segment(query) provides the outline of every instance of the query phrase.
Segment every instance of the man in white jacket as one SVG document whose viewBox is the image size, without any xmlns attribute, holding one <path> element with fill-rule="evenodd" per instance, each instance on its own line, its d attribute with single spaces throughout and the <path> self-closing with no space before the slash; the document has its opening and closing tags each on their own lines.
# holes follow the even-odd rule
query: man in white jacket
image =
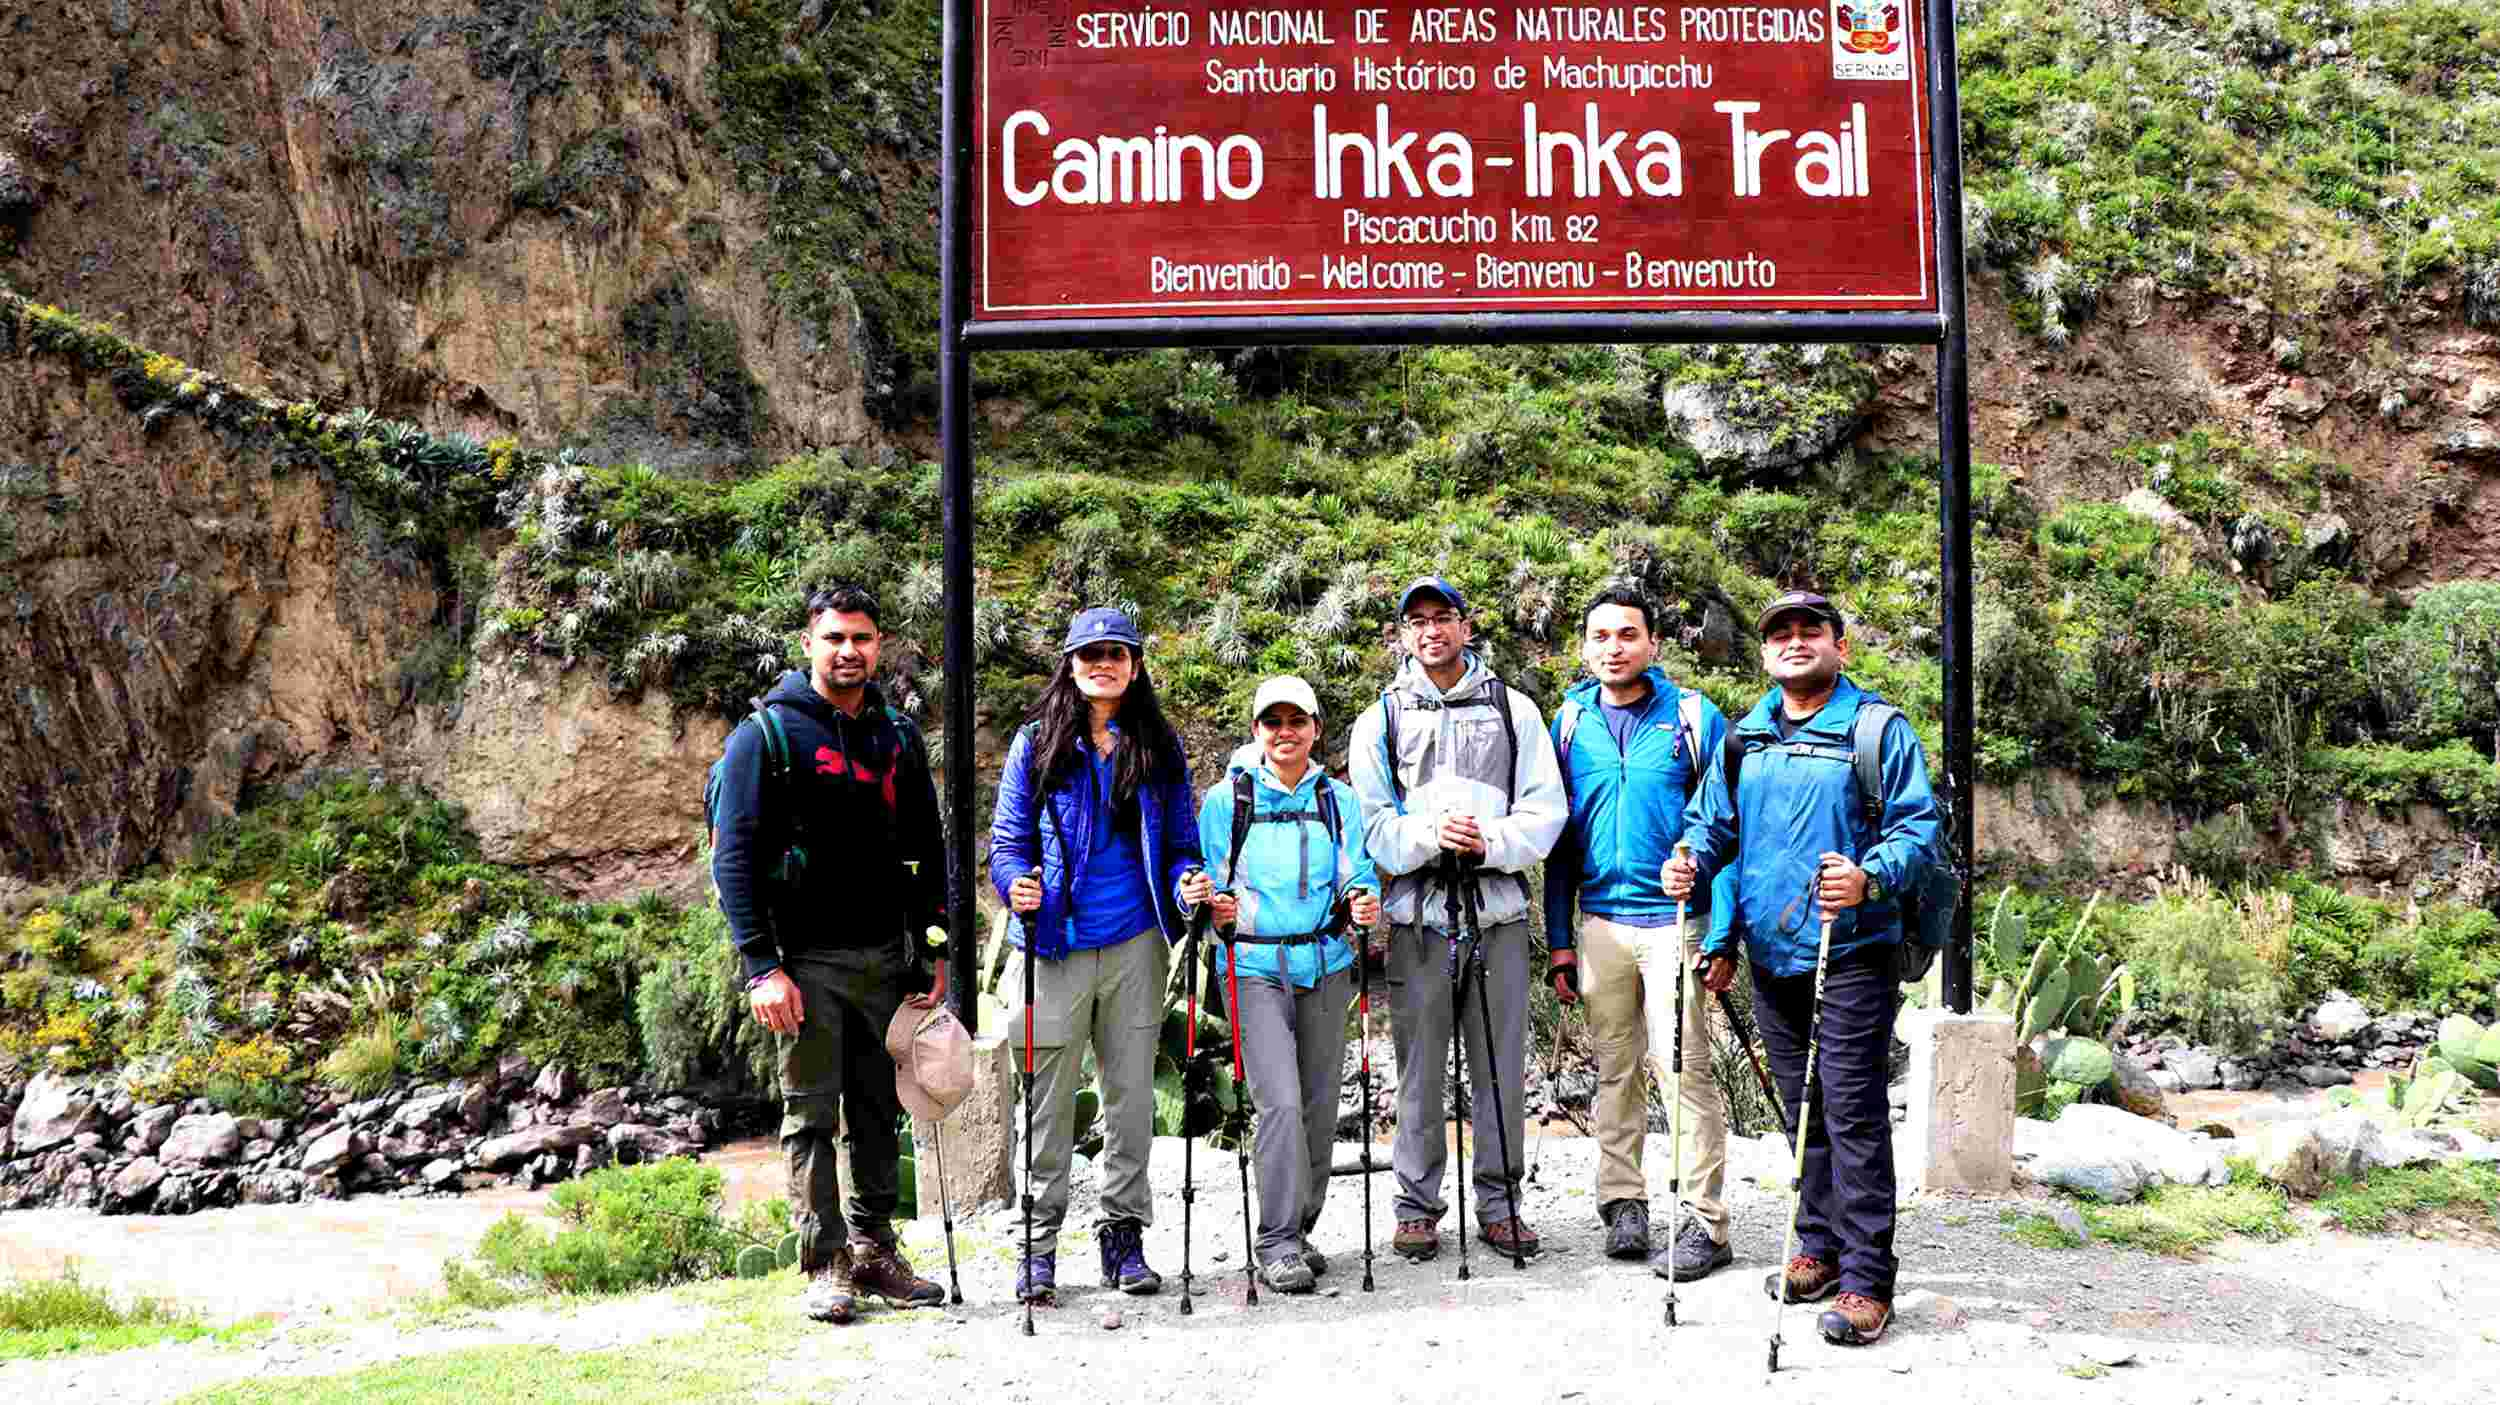
<svg viewBox="0 0 2500 1405">
<path fill-rule="evenodd" d="M 1481 1238 L 1504 1253 L 1534 1254 L 1540 1246 L 1509 1193 L 1523 1171 L 1526 1040 L 1530 961 L 1527 871 L 1545 858 L 1567 822 L 1568 804 L 1550 737 L 1534 701 L 1505 686 L 1467 646 L 1473 636 L 1461 594 L 1440 577 L 1425 577 L 1406 587 L 1398 608 L 1407 657 L 1379 703 L 1362 711 L 1350 736 L 1350 779 L 1362 807 L 1366 845 L 1387 888 L 1388 971 L 1399 1082 L 1397 1128 L 1392 1160 L 1398 1183 L 1395 1250 L 1416 1261 L 1437 1255 L 1443 1202 L 1445 1078 L 1454 1018 L 1465 1044 L 1475 1140 L 1472 1174 Z M 1474 976 L 1477 954 L 1463 932 L 1452 878 L 1474 890 L 1493 1046 L 1488 1050 Z"/>
</svg>

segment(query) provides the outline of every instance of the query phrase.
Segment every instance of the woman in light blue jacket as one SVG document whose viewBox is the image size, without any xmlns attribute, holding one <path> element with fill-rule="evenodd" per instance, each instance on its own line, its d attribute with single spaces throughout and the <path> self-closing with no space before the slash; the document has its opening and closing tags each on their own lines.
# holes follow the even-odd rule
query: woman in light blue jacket
<svg viewBox="0 0 2500 1405">
<path fill-rule="evenodd" d="M 1326 776 L 1313 758 L 1321 727 L 1317 698 L 1304 679 L 1280 675 L 1259 687 L 1253 706 L 1255 740 L 1234 752 L 1224 780 L 1208 792 L 1199 811 L 1200 841 L 1218 883 L 1214 916 L 1224 931 L 1227 988 L 1237 988 L 1236 1037 L 1257 1119 L 1254 1143 L 1260 1201 L 1257 1246 L 1261 1279 L 1279 1293 L 1309 1292 L 1328 1265 L 1305 1237 L 1318 1218 L 1330 1179 L 1348 1006 L 1354 994 L 1357 953 L 1345 929 L 1379 923 L 1378 880 L 1363 841 L 1360 806 L 1350 786 Z"/>
</svg>

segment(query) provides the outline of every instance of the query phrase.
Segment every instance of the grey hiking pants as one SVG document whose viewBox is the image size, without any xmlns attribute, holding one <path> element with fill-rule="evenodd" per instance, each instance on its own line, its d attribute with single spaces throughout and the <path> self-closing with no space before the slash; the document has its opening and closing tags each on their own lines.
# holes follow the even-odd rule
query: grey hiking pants
<svg viewBox="0 0 2500 1405">
<path fill-rule="evenodd" d="M 1054 1253 L 1069 1199 L 1074 1141 L 1074 1097 L 1083 1082 L 1083 1051 L 1090 1043 L 1098 1069 L 1104 1148 L 1099 1167 L 1100 1218 L 1153 1222 L 1148 1170 L 1155 1114 L 1153 1075 L 1170 954 L 1161 932 L 1151 928 L 1116 946 L 1073 952 L 1064 961 L 1035 961 L 1032 1193 L 1036 1253 Z M 1019 951 L 1004 973 L 999 992 L 1012 1003 L 1006 1027 L 1018 1069 L 1023 1064 L 1026 1012 L 1023 1006 L 1025 952 Z M 1026 1111 L 1019 1105 L 1016 1135 L 1022 1135 Z"/>
<path fill-rule="evenodd" d="M 1321 1210 L 1330 1181 L 1348 1008 L 1353 996 L 1354 972 L 1350 967 L 1306 989 L 1294 989 L 1258 976 L 1239 981 L 1238 1037 L 1257 1120 L 1254 1142 L 1259 1208 L 1257 1256 L 1262 1264 L 1297 1254 Z"/>
<path fill-rule="evenodd" d="M 798 1034 L 777 1036 L 784 1107 L 780 1136 L 785 1155 L 793 1226 L 800 1235 L 800 1267 L 809 1272 L 829 1262 L 851 1236 L 889 1245 L 896 1241 L 893 1219 L 899 1204 L 900 1103 L 895 1089 L 894 1066 L 884 1047 L 884 1031 L 907 993 L 902 962 L 887 949 L 795 953 L 782 968 L 801 994 L 802 1020 Z M 847 1144 L 851 1176 L 847 1214 L 838 1197 L 836 1135 Z"/>
<path fill-rule="evenodd" d="M 1493 1050 L 1486 1050 L 1470 941 L 1456 947 L 1465 984 L 1463 1009 L 1455 1007 L 1448 935 L 1436 928 L 1395 927 L 1390 944 L 1388 975 L 1398 1076 L 1397 1123 L 1391 1157 L 1399 1186 L 1396 1202 L 1398 1218 L 1439 1220 L 1448 1208 L 1440 1193 L 1447 1154 L 1446 1092 L 1454 1017 L 1464 1042 L 1472 1110 L 1472 1192 L 1480 1225 L 1516 1217 L 1508 1178 L 1525 1175 L 1524 1081 L 1529 969 L 1529 923 L 1517 920 L 1487 927 L 1483 936 Z M 1501 1121 L 1496 1121 L 1493 1077 L 1499 1078 Z M 1505 1169 L 1501 1152 L 1505 1135 L 1512 1160 Z"/>
</svg>

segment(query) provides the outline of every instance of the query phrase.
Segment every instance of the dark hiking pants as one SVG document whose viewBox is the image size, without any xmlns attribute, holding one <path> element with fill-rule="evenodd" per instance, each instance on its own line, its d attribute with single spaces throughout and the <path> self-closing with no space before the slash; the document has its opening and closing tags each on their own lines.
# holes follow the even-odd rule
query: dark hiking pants
<svg viewBox="0 0 2500 1405">
<path fill-rule="evenodd" d="M 1900 989 L 1893 980 L 1893 947 L 1878 944 L 1833 959 L 1826 975 L 1811 1125 L 1807 1132 L 1797 1228 L 1798 1251 L 1839 1268 L 1841 1288 L 1884 1302 L 1892 1300 L 1898 1260 L 1893 1252 L 1896 1188 L 1886 1074 Z M 1814 976 L 1777 977 L 1753 966 L 1754 1013 L 1780 1090 L 1795 1125 L 1812 1015 Z"/>
<path fill-rule="evenodd" d="M 801 953 L 783 966 L 803 1000 L 801 1030 L 794 1036 L 778 1036 L 785 1115 L 779 1132 L 787 1161 L 790 1210 L 800 1241 L 800 1267 L 808 1272 L 827 1263 L 851 1235 L 889 1245 L 896 1239 L 892 1222 L 899 1205 L 899 1101 L 883 1035 L 905 994 L 901 959 L 891 951 Z M 852 1170 L 847 1215 L 839 1200 L 835 1139 L 841 1133 Z"/>
</svg>

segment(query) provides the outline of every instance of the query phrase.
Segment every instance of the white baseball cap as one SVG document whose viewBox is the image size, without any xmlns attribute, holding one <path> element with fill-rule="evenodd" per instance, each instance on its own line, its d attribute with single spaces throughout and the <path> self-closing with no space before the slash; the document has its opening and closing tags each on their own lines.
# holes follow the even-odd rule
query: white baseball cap
<svg viewBox="0 0 2500 1405">
<path fill-rule="evenodd" d="M 1318 716 L 1322 711 L 1313 689 L 1300 676 L 1280 675 L 1264 681 L 1257 691 L 1251 710 L 1253 723 L 1276 703 L 1292 703 L 1313 716 Z"/>
</svg>

